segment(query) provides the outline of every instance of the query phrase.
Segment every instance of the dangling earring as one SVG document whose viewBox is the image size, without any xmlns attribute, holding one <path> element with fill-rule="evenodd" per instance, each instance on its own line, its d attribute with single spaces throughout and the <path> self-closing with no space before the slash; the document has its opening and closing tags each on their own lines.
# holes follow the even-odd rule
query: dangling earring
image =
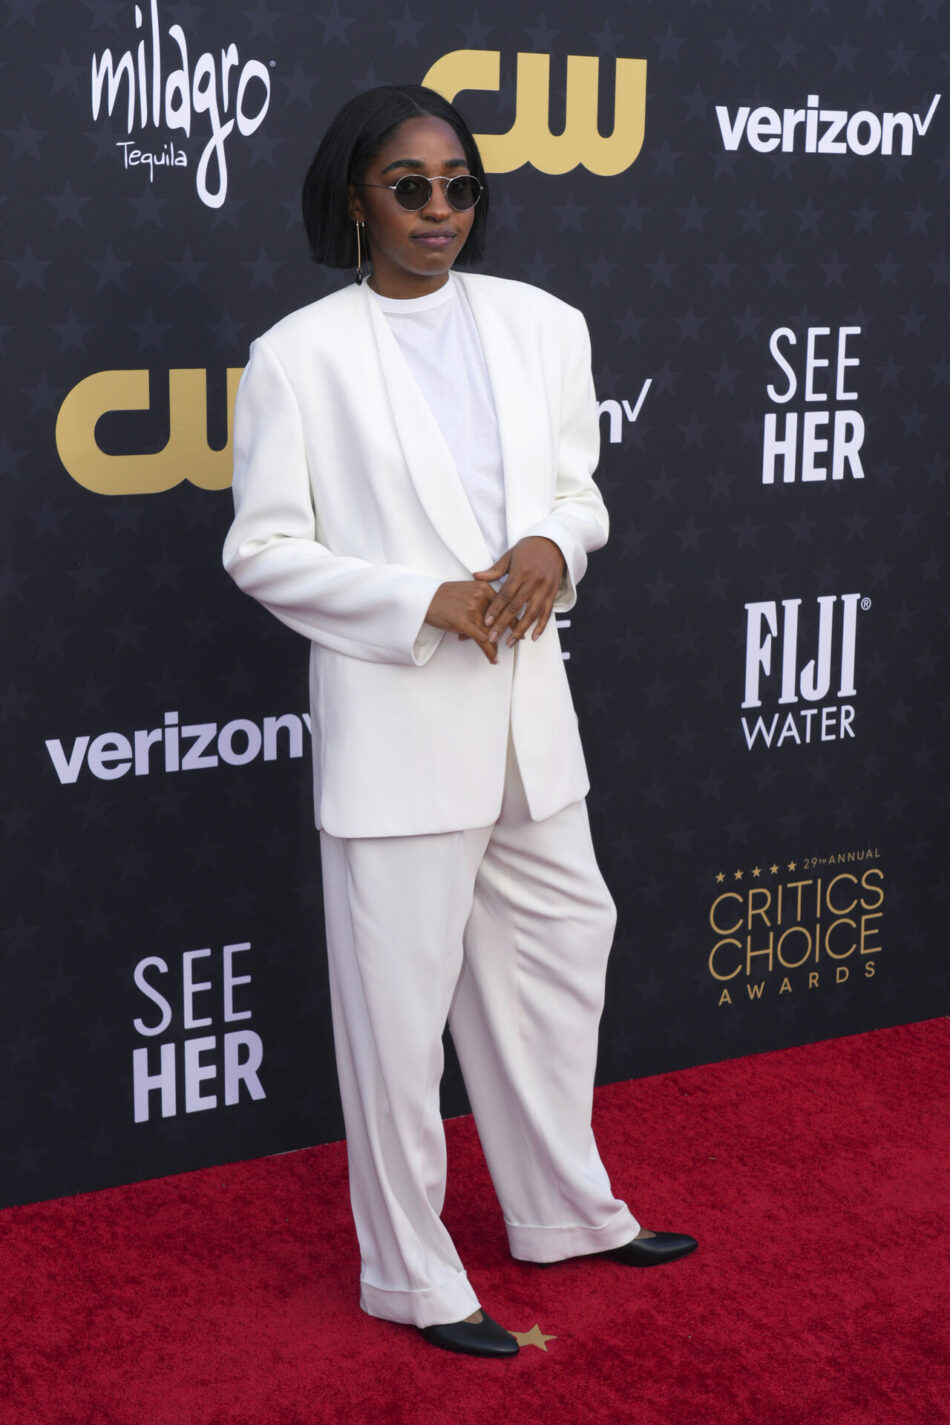
<svg viewBox="0 0 950 1425">
<path fill-rule="evenodd" d="M 362 268 L 362 258 L 361 229 L 364 229 L 364 222 L 355 220 L 357 247 L 357 265 L 355 279 L 357 285 L 361 285 L 364 279 L 364 274 Z"/>
</svg>

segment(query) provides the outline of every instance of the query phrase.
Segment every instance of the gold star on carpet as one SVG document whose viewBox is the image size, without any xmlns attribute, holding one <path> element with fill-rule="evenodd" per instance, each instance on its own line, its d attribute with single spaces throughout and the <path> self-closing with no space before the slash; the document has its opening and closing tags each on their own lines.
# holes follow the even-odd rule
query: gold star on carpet
<svg viewBox="0 0 950 1425">
<path fill-rule="evenodd" d="M 743 873 L 741 869 L 734 871 L 734 879 L 738 881 L 743 878 Z"/>
<path fill-rule="evenodd" d="M 547 1352 L 546 1341 L 553 1339 L 557 1339 L 556 1336 L 543 1334 L 537 1322 L 528 1332 L 511 1332 L 520 1347 L 531 1345 Z"/>
<path fill-rule="evenodd" d="M 771 865 L 769 869 L 771 874 L 774 875 L 778 873 L 779 867 L 777 863 Z"/>
<path fill-rule="evenodd" d="M 724 873 L 720 872 L 721 873 L 717 873 L 716 878 L 715 877 L 717 883 L 722 883 L 725 878 Z"/>
<path fill-rule="evenodd" d="M 788 864 L 788 870 L 791 872 L 797 870 L 797 863 L 794 861 L 790 861 Z"/>
<path fill-rule="evenodd" d="M 758 878 L 761 874 L 761 869 L 757 866 L 752 869 L 752 874 L 754 878 Z"/>
</svg>

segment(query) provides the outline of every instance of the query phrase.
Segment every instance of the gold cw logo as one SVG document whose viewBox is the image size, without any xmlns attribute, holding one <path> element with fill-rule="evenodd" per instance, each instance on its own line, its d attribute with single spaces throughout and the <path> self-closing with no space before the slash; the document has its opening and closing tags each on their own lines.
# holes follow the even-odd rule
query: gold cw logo
<svg viewBox="0 0 950 1425">
<path fill-rule="evenodd" d="M 107 370 L 94 373 L 79 382 L 67 395 L 58 414 L 55 435 L 58 454 L 69 475 L 85 488 L 102 495 L 150 494 L 165 491 L 186 480 L 205 490 L 223 490 L 231 485 L 232 469 L 231 442 L 234 406 L 242 368 L 227 368 L 227 443 L 219 450 L 209 447 L 207 431 L 207 381 L 205 368 L 172 368 L 169 372 L 169 437 L 163 449 L 150 453 L 109 454 L 99 446 L 95 429 L 101 417 L 116 411 L 148 411 L 151 406 L 148 370 Z"/>
<path fill-rule="evenodd" d="M 645 134 L 646 60 L 616 58 L 614 126 L 611 134 L 605 138 L 598 130 L 599 57 L 567 55 L 565 123 L 563 133 L 553 134 L 550 129 L 550 54 L 523 52 L 517 53 L 515 121 L 505 134 L 475 134 L 487 173 L 506 173 L 528 164 L 545 173 L 562 174 L 580 166 L 599 176 L 614 176 L 631 166 L 640 152 Z M 431 66 L 422 82 L 451 101 L 463 90 L 500 90 L 500 51 L 467 49 L 448 52 Z"/>
</svg>

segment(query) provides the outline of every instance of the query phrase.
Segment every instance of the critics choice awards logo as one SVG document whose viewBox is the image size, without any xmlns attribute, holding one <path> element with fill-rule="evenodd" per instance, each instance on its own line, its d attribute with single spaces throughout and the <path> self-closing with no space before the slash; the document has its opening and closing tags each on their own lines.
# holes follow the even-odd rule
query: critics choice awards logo
<svg viewBox="0 0 950 1425">
<path fill-rule="evenodd" d="M 871 981 L 877 973 L 877 961 L 883 952 L 882 923 L 885 895 L 884 874 L 876 847 L 766 864 L 716 874 L 708 912 L 708 928 L 713 939 L 705 963 L 719 1006 L 798 995 L 836 987 L 858 978 Z"/>
<path fill-rule="evenodd" d="M 233 41 L 193 56 L 183 27 L 175 22 L 162 33 L 158 0 L 151 0 L 147 8 L 135 3 L 131 8 L 136 38 L 127 50 L 114 56 L 110 47 L 92 55 L 90 85 L 92 119 L 115 116 L 123 119 L 128 138 L 115 144 L 125 169 L 144 168 L 153 182 L 156 168 L 191 168 L 188 142 L 194 136 L 203 141 L 195 172 L 196 192 L 204 205 L 217 209 L 226 201 L 228 184 L 226 147 L 236 128 L 239 136 L 248 137 L 257 131 L 268 112 L 271 90 L 268 68 L 256 58 L 243 61 Z"/>
</svg>

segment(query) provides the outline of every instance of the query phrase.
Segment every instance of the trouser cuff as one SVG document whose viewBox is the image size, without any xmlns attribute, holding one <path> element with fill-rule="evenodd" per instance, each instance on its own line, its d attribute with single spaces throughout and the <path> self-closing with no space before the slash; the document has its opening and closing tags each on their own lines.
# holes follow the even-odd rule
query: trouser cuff
<svg viewBox="0 0 950 1425">
<path fill-rule="evenodd" d="M 360 1307 L 368 1314 L 379 1318 L 420 1327 L 459 1322 L 479 1309 L 479 1303 L 465 1273 L 462 1269 L 444 1283 L 420 1290 L 394 1290 L 380 1287 L 361 1281 Z"/>
<path fill-rule="evenodd" d="M 624 1245 L 638 1234 L 640 1225 L 624 1204 L 605 1224 L 596 1229 L 585 1225 L 539 1226 L 505 1223 L 511 1254 L 517 1259 L 533 1262 L 552 1262 L 609 1250 Z"/>
</svg>

